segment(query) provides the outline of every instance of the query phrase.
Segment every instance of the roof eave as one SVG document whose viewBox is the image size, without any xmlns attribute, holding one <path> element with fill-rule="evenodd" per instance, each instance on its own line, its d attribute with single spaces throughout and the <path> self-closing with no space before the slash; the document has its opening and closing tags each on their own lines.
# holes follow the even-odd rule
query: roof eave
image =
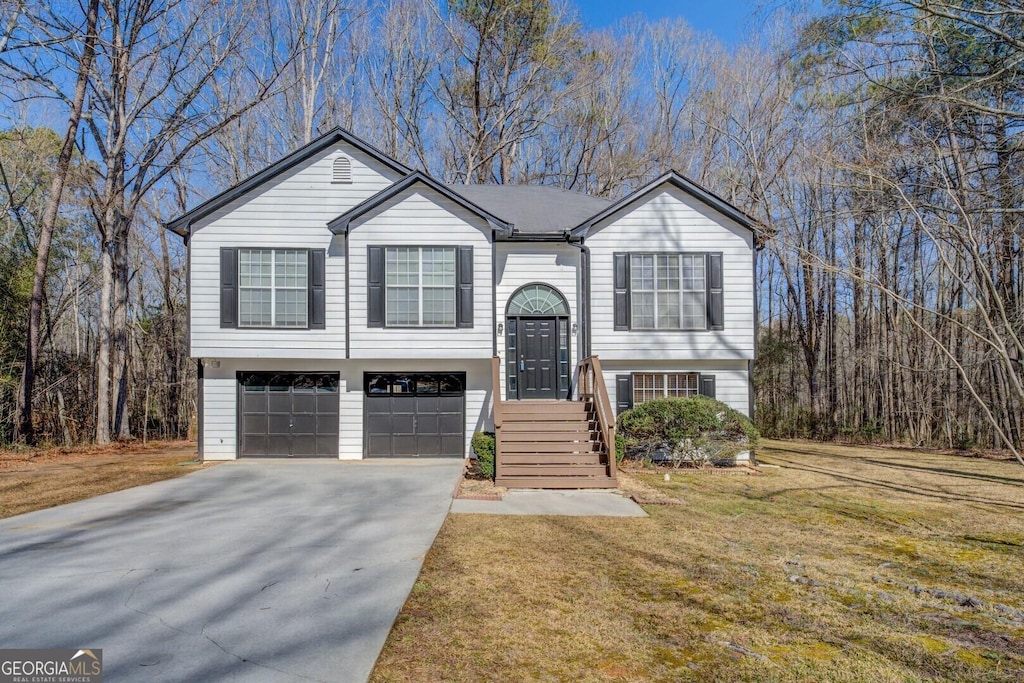
<svg viewBox="0 0 1024 683">
<path fill-rule="evenodd" d="M 640 199 L 664 184 L 670 184 L 685 192 L 738 224 L 745 229 L 755 232 L 755 221 L 738 209 L 716 195 L 674 171 L 669 171 L 645 186 L 616 202 L 569 231 L 572 236 L 585 236 L 593 226 Z"/>
<path fill-rule="evenodd" d="M 187 240 L 191 232 L 192 224 L 244 195 L 265 182 L 287 171 L 313 155 L 341 141 L 353 146 L 398 173 L 408 174 L 413 171 L 376 148 L 339 127 L 331 130 L 275 162 L 269 166 L 234 185 L 184 214 L 165 223 L 164 227 Z"/>
</svg>

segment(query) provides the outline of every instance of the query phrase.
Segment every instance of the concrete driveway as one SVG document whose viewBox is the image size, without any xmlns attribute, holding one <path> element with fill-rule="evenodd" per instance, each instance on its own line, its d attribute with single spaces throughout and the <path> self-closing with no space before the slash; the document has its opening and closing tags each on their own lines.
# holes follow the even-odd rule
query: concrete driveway
<svg viewBox="0 0 1024 683">
<path fill-rule="evenodd" d="M 363 681 L 368 677 L 393 622 L 415 582 L 423 560 L 448 511 L 462 460 L 343 461 L 289 461 L 230 462 L 179 478 L 0 521 L 0 648 L 103 648 L 105 681 Z"/>
</svg>

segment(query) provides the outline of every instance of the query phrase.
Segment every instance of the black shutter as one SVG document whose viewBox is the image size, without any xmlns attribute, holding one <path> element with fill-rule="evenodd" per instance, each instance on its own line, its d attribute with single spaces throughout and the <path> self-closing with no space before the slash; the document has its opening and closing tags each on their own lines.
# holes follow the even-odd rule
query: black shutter
<svg viewBox="0 0 1024 683">
<path fill-rule="evenodd" d="M 310 329 L 325 329 L 325 250 L 321 249 L 309 250 L 309 266 L 308 319 Z"/>
<path fill-rule="evenodd" d="M 723 266 L 722 253 L 708 253 L 707 258 L 708 273 L 707 284 L 708 325 L 710 330 L 724 330 L 724 306 L 723 283 Z"/>
<path fill-rule="evenodd" d="M 457 287 L 456 296 L 456 324 L 458 328 L 472 328 L 474 324 L 473 305 L 473 247 L 467 246 L 457 247 L 456 274 Z"/>
<path fill-rule="evenodd" d="M 633 390 L 632 377 L 629 373 L 622 375 L 616 375 L 616 415 L 633 408 Z"/>
<path fill-rule="evenodd" d="M 238 323 L 238 281 L 237 277 L 238 271 L 238 248 L 220 248 L 220 328 L 238 328 Z"/>
<path fill-rule="evenodd" d="M 613 255 L 614 261 L 614 330 L 628 330 L 630 326 L 629 271 L 629 253 L 616 253 Z"/>
<path fill-rule="evenodd" d="M 384 327 L 385 313 L 385 295 L 384 286 L 385 264 L 385 247 L 369 246 L 367 258 L 367 327 Z"/>
<path fill-rule="evenodd" d="M 701 374 L 699 377 L 699 395 L 711 398 L 716 398 L 716 380 L 715 375 Z"/>
</svg>

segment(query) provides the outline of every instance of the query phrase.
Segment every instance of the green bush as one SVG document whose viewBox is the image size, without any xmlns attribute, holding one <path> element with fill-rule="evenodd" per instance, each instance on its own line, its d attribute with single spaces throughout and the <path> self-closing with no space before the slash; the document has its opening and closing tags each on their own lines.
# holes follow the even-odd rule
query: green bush
<svg viewBox="0 0 1024 683">
<path fill-rule="evenodd" d="M 492 432 L 478 431 L 473 435 L 471 443 L 473 451 L 477 457 L 477 467 L 482 475 L 489 479 L 494 479 L 495 473 L 495 434 Z"/>
<path fill-rule="evenodd" d="M 760 436 L 748 417 L 719 401 L 704 397 L 658 399 L 644 403 L 618 416 L 618 432 L 625 440 L 625 450 L 632 455 L 650 456 L 657 452 L 668 453 L 674 463 L 708 461 L 727 455 L 726 451 L 732 450 L 734 454 L 755 444 Z"/>
<path fill-rule="evenodd" d="M 625 437 L 616 431 L 615 438 L 615 442 L 616 462 L 621 463 L 625 458 L 627 450 L 627 443 Z"/>
</svg>

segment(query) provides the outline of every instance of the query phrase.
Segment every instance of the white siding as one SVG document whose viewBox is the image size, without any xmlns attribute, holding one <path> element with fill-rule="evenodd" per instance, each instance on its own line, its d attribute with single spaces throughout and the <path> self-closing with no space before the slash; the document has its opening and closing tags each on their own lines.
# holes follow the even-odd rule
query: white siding
<svg viewBox="0 0 1024 683">
<path fill-rule="evenodd" d="M 466 417 L 465 454 L 470 454 L 472 434 L 476 431 L 493 429 L 491 415 L 490 363 L 481 359 L 469 362 L 439 361 L 319 361 L 297 361 L 289 359 L 270 359 L 222 361 L 219 368 L 205 367 L 204 404 L 202 439 L 204 458 L 208 460 L 227 460 L 237 458 L 237 371 L 317 372 L 340 372 L 339 459 L 361 459 L 363 455 L 363 372 L 431 372 L 460 371 L 468 373 L 465 401 Z"/>
<path fill-rule="evenodd" d="M 685 358 L 692 359 L 752 359 L 754 352 L 754 314 L 753 237 L 751 233 L 678 189 L 669 187 L 654 193 L 644 202 L 627 211 L 617 213 L 591 231 L 585 242 L 591 251 L 592 350 L 605 362 L 612 360 Z M 617 252 L 723 252 L 724 316 L 725 329 L 721 331 L 615 331 L 613 314 L 613 254 Z"/>
<path fill-rule="evenodd" d="M 566 244 L 539 243 L 520 243 L 498 242 L 496 251 L 498 280 L 495 300 L 496 320 L 504 323 L 508 299 L 522 286 L 531 283 L 543 283 L 559 290 L 568 302 L 570 309 L 570 325 L 576 324 L 578 332 L 571 342 L 570 355 L 570 374 L 578 361 L 582 338 L 582 328 L 579 324 L 579 298 L 578 291 L 580 251 Z M 505 397 L 506 377 L 506 341 L 504 333 L 498 340 L 498 354 L 502 360 L 501 369 L 501 396 Z"/>
<path fill-rule="evenodd" d="M 191 242 L 191 281 L 190 302 L 191 356 L 208 358 L 344 358 L 344 252 L 342 238 L 334 238 L 326 226 L 327 222 L 391 184 L 399 175 L 356 149 L 340 143 L 266 183 L 199 222 Z M 221 329 L 219 314 L 219 251 L 221 247 L 279 247 L 327 249 L 326 268 L 326 330 L 267 330 Z M 343 152 L 352 160 L 352 184 L 332 184 L 333 160 Z"/>
<path fill-rule="evenodd" d="M 678 361 L 668 360 L 657 362 L 615 362 L 605 363 L 602 359 L 602 370 L 609 397 L 613 405 L 617 404 L 616 389 L 616 375 L 639 373 L 683 373 L 694 372 L 714 375 L 716 384 L 716 399 L 749 417 L 749 389 L 747 366 L 746 361 Z"/>
<path fill-rule="evenodd" d="M 349 233 L 350 283 L 350 358 L 436 358 L 491 358 L 493 345 L 491 229 L 484 220 L 474 215 L 432 190 L 418 187 L 402 193 L 352 225 Z M 472 328 L 455 329 L 367 328 L 367 246 L 473 246 L 474 304 L 474 324 Z"/>
</svg>

